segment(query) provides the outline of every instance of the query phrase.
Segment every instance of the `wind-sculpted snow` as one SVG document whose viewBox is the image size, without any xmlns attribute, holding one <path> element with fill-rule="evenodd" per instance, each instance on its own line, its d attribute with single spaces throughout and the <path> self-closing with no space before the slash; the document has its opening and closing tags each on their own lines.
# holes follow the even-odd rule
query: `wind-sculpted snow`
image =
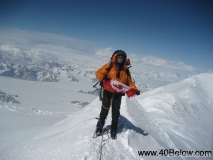
<svg viewBox="0 0 213 160">
<path fill-rule="evenodd" d="M 166 148 L 176 149 L 175 145 L 174 144 L 171 140 L 169 136 L 166 132 L 157 122 L 144 108 L 140 105 L 134 97 L 133 97 L 129 99 L 127 97 L 127 108 L 128 114 L 132 117 L 134 117 L 134 121 L 135 125 L 139 127 L 144 129 L 148 134 L 152 135 L 153 138 Z"/>
<path fill-rule="evenodd" d="M 61 121 L 50 127 L 45 131 L 34 138 L 25 143 L 17 144 L 19 145 L 14 146 L 9 150 L 4 151 L 0 156 L 0 159 L 4 160 L 9 159 L 17 160 L 22 159 L 35 159 L 39 160 L 48 159 L 54 159 L 61 160 L 66 159 L 68 160 L 77 159 L 98 160 L 100 156 L 100 151 L 101 137 L 93 138 L 95 127 L 97 120 L 94 118 L 99 116 L 98 115 L 101 103 L 97 98 L 94 102 L 89 105 L 82 110 Z M 102 159 L 123 159 L 121 160 L 137 159 L 137 153 L 132 147 L 128 146 L 129 136 L 133 131 L 127 131 L 119 133 L 119 138 L 115 141 L 111 140 L 108 132 L 110 127 L 108 125 L 110 122 L 111 117 L 109 116 L 105 129 L 108 133 L 104 135 Z"/>
</svg>

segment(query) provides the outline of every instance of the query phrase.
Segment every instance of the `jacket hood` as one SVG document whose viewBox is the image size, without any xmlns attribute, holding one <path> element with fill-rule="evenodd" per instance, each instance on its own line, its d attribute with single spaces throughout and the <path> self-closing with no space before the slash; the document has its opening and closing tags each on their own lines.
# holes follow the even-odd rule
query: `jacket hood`
<svg viewBox="0 0 213 160">
<path fill-rule="evenodd" d="M 114 64 L 115 63 L 118 55 L 125 57 L 124 58 L 124 63 L 126 60 L 127 56 L 125 52 L 121 50 L 118 50 L 114 52 L 112 57 L 111 60 Z"/>
<path fill-rule="evenodd" d="M 127 57 L 127 56 L 125 52 L 121 50 L 119 50 L 117 54 L 117 56 L 123 56 L 124 58 L 125 61 Z"/>
</svg>

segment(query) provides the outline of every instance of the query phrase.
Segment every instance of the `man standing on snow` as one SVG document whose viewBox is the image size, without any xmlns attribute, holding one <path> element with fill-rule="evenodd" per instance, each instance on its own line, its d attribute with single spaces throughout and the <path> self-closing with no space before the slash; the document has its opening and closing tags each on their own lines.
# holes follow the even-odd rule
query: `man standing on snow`
<svg viewBox="0 0 213 160">
<path fill-rule="evenodd" d="M 111 62 L 106 64 L 102 67 L 96 71 L 96 78 L 103 82 L 111 79 L 116 80 L 132 88 L 137 90 L 137 96 L 141 93 L 137 89 L 137 88 L 133 82 L 127 65 L 128 65 L 126 60 L 127 56 L 125 52 L 121 50 L 118 50 L 113 53 L 112 59 L 111 57 Z M 119 93 L 115 90 L 113 88 L 109 88 L 104 90 L 102 102 L 102 106 L 99 118 L 99 120 L 96 127 L 96 135 L 98 136 L 102 135 L 103 125 L 104 127 L 106 117 L 107 117 L 110 108 L 110 104 L 112 107 L 112 113 L 111 134 L 111 138 L 116 140 L 117 136 L 117 129 L 118 121 L 120 114 L 120 108 L 122 96 L 124 95 L 123 93 Z"/>
</svg>

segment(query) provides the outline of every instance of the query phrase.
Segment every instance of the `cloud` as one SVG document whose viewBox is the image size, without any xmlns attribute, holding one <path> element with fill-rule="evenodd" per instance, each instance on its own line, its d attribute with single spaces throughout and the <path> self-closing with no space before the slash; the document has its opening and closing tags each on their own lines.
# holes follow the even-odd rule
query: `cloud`
<svg viewBox="0 0 213 160">
<path fill-rule="evenodd" d="M 66 48 L 70 48 L 73 50 L 80 51 L 83 53 L 94 53 L 96 49 L 96 48 L 100 48 L 101 45 L 103 45 L 102 43 L 89 41 L 79 39 L 66 36 L 62 35 L 59 35 L 51 33 L 47 33 L 39 32 L 29 31 L 14 29 L 6 29 L 4 30 L 0 30 L 0 45 L 8 45 L 17 46 L 18 48 L 27 49 L 37 45 L 48 45 L 50 44 L 56 46 L 62 46 Z"/>
<path fill-rule="evenodd" d="M 0 48 L 1 51 L 4 52 L 8 52 L 15 55 L 20 53 L 21 52 L 20 49 L 14 46 L 8 45 L 1 45 Z"/>
<path fill-rule="evenodd" d="M 140 64 L 151 66 L 157 67 L 165 69 L 180 70 L 191 71 L 195 71 L 195 69 L 194 67 L 190 65 L 186 65 L 185 63 L 177 61 L 171 61 L 164 59 L 153 56 L 147 56 L 141 57 L 140 55 L 134 54 L 128 54 L 127 57 L 131 59 L 129 60 L 133 63 L 132 64 L 134 63 L 138 65 L 142 65 Z M 111 47 L 106 47 L 108 48 L 101 49 L 95 52 L 95 55 L 106 57 L 111 57 L 114 51 Z"/>
<path fill-rule="evenodd" d="M 176 61 L 171 61 L 160 58 L 153 56 L 146 56 L 141 58 L 140 57 L 140 61 L 144 64 L 155 66 L 161 67 L 162 68 L 175 69 L 182 70 L 195 71 L 195 68 L 194 67 L 190 65 L 186 65 L 185 63 Z"/>
<path fill-rule="evenodd" d="M 3 30 L 0 30 L 0 50 L 3 52 L 9 52 L 13 54 L 24 54 L 28 54 L 34 57 L 38 61 L 45 61 L 49 60 L 54 61 L 64 61 L 81 62 L 86 60 L 87 63 L 94 63 L 94 59 L 95 55 L 94 54 L 97 49 L 102 47 L 102 44 L 98 42 L 87 41 L 69 37 L 63 35 L 59 35 L 50 33 L 46 33 L 30 31 L 21 30 L 13 29 L 7 29 Z M 100 61 L 96 63 L 100 65 Z"/>
<path fill-rule="evenodd" d="M 111 57 L 114 51 L 113 51 L 111 47 L 109 47 L 107 48 L 101 49 L 95 52 L 95 55 L 102 56 Z"/>
</svg>

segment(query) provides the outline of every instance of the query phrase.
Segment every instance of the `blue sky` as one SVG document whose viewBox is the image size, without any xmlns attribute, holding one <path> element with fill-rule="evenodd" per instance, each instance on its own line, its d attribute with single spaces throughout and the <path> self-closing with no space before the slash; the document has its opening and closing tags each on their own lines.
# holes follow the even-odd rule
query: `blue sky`
<svg viewBox="0 0 213 160">
<path fill-rule="evenodd" d="M 94 51 L 98 49 L 110 47 L 113 50 L 121 49 L 129 53 L 138 54 L 144 56 L 153 56 L 172 61 L 180 61 L 192 66 L 206 70 L 213 70 L 213 0 L 125 0 L 121 1 L 115 0 L 93 0 L 89 1 L 83 0 L 76 1 L 54 0 L 1 0 L 0 5 L 0 29 L 14 28 L 15 29 L 24 30 L 47 33 L 52 33 L 78 39 L 97 43 L 98 45 L 94 46 Z"/>
</svg>

